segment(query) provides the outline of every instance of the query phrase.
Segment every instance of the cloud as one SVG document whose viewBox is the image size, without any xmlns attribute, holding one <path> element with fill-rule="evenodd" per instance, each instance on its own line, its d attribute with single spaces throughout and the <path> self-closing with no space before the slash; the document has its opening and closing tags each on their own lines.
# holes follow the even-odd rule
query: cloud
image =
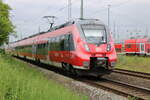
<svg viewBox="0 0 150 100">
<path fill-rule="evenodd" d="M 47 30 L 48 26 L 48 25 L 45 20 L 42 19 L 43 16 L 48 15 L 54 15 L 58 16 L 57 23 L 61 23 L 67 20 L 67 2 L 68 0 L 22 0 L 5 0 L 6 4 L 7 3 L 13 8 L 12 13 L 14 16 L 13 18 L 12 16 L 13 22 L 17 27 L 16 31 L 17 29 L 18 34 L 22 32 L 26 35 L 30 35 L 35 33 L 38 32 L 39 25 L 41 28 L 41 30 Z M 84 2 L 84 13 L 86 18 L 98 18 L 102 20 L 107 24 L 107 5 L 111 3 L 111 23 L 113 27 L 114 22 L 118 23 L 118 25 L 121 24 L 130 25 L 134 26 L 133 29 L 137 27 L 137 25 L 141 25 L 141 27 L 142 27 L 149 24 L 148 19 L 149 21 L 150 13 L 148 13 L 148 9 L 150 9 L 150 0 L 86 0 L 86 2 Z M 72 0 L 73 4 L 72 5 L 72 18 L 76 18 L 80 17 L 80 0 Z"/>
</svg>

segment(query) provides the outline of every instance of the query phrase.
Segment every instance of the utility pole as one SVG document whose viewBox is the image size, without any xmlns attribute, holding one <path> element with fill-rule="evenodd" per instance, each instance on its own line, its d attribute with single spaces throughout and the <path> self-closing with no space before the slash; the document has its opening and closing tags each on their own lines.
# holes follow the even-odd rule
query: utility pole
<svg viewBox="0 0 150 100">
<path fill-rule="evenodd" d="M 108 5 L 108 27 L 110 30 L 110 9 L 111 5 Z"/>
<path fill-rule="evenodd" d="M 72 4 L 71 0 L 68 0 L 68 22 L 72 17 Z"/>
<path fill-rule="evenodd" d="M 81 0 L 81 12 L 80 19 L 82 20 L 84 16 L 83 13 L 84 15 L 84 10 L 83 12 L 84 8 L 83 5 L 83 0 Z"/>
</svg>

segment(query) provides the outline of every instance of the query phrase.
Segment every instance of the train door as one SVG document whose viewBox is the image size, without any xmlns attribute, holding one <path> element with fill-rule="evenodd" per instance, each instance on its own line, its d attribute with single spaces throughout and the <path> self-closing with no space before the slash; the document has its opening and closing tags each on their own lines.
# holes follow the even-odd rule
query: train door
<svg viewBox="0 0 150 100">
<path fill-rule="evenodd" d="M 69 36 L 70 35 L 66 34 L 64 40 L 64 44 L 63 44 L 64 46 L 63 51 L 64 49 L 64 54 L 65 60 L 64 58 L 65 62 L 68 62 L 69 64 L 70 58 L 70 53 L 69 40 Z"/>
<path fill-rule="evenodd" d="M 148 55 L 150 55 L 150 42 L 149 42 L 145 45 L 147 46 L 146 50 Z"/>
<path fill-rule="evenodd" d="M 49 39 L 47 43 L 47 61 L 50 61 L 50 57 L 49 53 L 50 49 L 50 45 L 51 39 Z"/>
<path fill-rule="evenodd" d="M 68 34 L 64 37 L 66 38 L 64 42 L 64 47 L 65 51 L 67 51 L 65 55 L 66 59 L 69 63 L 71 63 L 71 59 L 72 53 L 71 51 L 73 51 L 75 47 L 74 48 L 73 35 L 71 34 L 72 33 Z"/>
<path fill-rule="evenodd" d="M 32 49 L 32 57 L 35 58 L 36 56 L 36 46 L 35 42 L 33 42 Z"/>
<path fill-rule="evenodd" d="M 144 43 L 140 43 L 140 53 L 145 53 L 145 44 Z"/>
<path fill-rule="evenodd" d="M 49 55 L 48 57 L 49 52 L 48 54 L 49 48 L 48 40 L 44 45 L 44 53 L 45 51 L 44 55 L 45 53 L 45 58 L 48 62 L 49 58 L 48 60 Z"/>
<path fill-rule="evenodd" d="M 73 35 L 71 34 L 69 34 L 69 51 L 74 51 L 75 49 L 74 44 Z"/>
<path fill-rule="evenodd" d="M 74 44 L 73 35 L 70 33 L 68 37 L 69 47 L 69 55 L 70 63 L 73 63 L 73 55 L 74 55 L 72 51 L 76 50 L 75 49 Z"/>
</svg>

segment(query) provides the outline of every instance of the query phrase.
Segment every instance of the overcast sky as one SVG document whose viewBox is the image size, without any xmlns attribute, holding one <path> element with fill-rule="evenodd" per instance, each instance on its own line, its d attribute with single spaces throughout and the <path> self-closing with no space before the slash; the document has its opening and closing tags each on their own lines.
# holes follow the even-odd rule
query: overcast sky
<svg viewBox="0 0 150 100">
<path fill-rule="evenodd" d="M 84 17 L 87 18 L 94 18 L 101 19 L 106 25 L 107 23 L 107 5 L 111 5 L 110 12 L 111 26 L 111 30 L 116 32 L 116 33 L 115 37 L 119 36 L 121 38 L 120 39 L 130 36 L 128 35 L 132 32 L 136 33 L 137 32 L 142 35 L 149 34 L 150 26 L 150 20 L 149 22 L 150 16 L 150 11 L 149 13 L 150 7 L 150 0 L 84 0 Z M 39 26 L 41 31 L 47 31 L 49 26 L 46 19 L 41 18 L 46 15 L 54 15 L 57 17 L 56 21 L 56 25 L 67 21 L 67 9 L 68 11 L 67 4 L 68 0 L 3 0 L 10 5 L 13 10 L 11 12 L 11 19 L 16 27 L 16 31 L 18 35 L 18 39 L 23 38 L 36 33 L 39 31 Z M 72 17 L 75 18 L 79 18 L 80 10 L 80 0 L 72 0 Z M 17 39 L 11 38 L 11 42 Z"/>
</svg>

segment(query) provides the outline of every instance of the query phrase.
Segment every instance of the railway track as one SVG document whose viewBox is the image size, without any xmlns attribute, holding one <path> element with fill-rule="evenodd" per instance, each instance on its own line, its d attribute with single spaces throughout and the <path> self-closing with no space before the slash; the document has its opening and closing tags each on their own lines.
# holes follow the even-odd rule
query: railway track
<svg viewBox="0 0 150 100">
<path fill-rule="evenodd" d="M 139 87 L 129 84 L 118 81 L 116 81 L 109 79 L 110 80 L 106 79 L 102 79 L 99 81 L 84 80 L 80 80 L 88 84 L 96 87 L 99 88 L 109 91 L 110 91 L 117 94 L 127 97 L 136 97 L 136 100 L 148 100 L 149 97 L 150 99 L 150 89 L 145 88 L 141 87 L 137 86 Z"/>
<path fill-rule="evenodd" d="M 114 73 L 118 73 L 122 74 L 136 77 L 150 80 L 150 74 L 148 73 L 139 72 L 126 70 L 122 69 L 117 69 L 113 70 Z"/>
<path fill-rule="evenodd" d="M 84 78 L 86 77 L 81 77 L 75 78 L 71 76 L 72 77 L 68 76 L 67 77 L 73 78 L 73 79 L 84 83 L 92 86 L 98 88 L 108 91 L 115 93 L 119 95 L 121 95 L 127 97 L 132 96 L 130 97 L 135 97 L 139 98 L 136 100 L 145 100 L 149 98 L 150 98 L 150 89 L 145 88 L 129 84 L 119 81 L 117 81 L 109 79 L 99 78 L 101 79 L 92 79 L 88 77 Z M 43 64 L 38 64 L 32 61 L 20 58 L 19 59 L 29 63 L 45 69 L 53 71 L 61 75 L 65 75 L 59 67 L 59 69 L 55 67 Z"/>
</svg>

